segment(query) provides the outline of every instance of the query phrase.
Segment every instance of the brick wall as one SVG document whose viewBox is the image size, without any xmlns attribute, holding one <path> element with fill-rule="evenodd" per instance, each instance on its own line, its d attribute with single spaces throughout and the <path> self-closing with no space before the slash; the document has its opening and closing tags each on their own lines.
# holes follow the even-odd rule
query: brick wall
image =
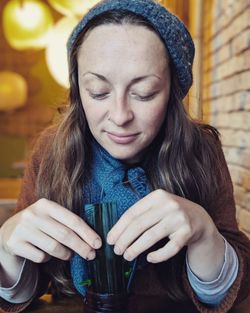
<svg viewBox="0 0 250 313">
<path fill-rule="evenodd" d="M 204 36 L 203 63 L 203 95 L 202 99 L 203 109 L 203 116 L 205 120 L 216 127 L 221 132 L 223 147 L 234 185 L 235 196 L 237 207 L 237 218 L 241 229 L 250 237 L 250 48 L 250 0 L 215 0 L 213 1 L 204 1 L 204 17 L 203 32 Z"/>
</svg>

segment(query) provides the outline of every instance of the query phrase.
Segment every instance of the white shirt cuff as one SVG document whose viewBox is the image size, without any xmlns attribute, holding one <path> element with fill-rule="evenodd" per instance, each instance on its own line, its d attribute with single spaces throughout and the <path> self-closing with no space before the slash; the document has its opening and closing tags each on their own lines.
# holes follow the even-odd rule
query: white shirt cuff
<svg viewBox="0 0 250 313">
<path fill-rule="evenodd" d="M 37 265 L 30 261 L 26 259 L 24 259 L 19 275 L 18 279 L 14 285 L 10 287 L 6 288 L 4 287 L 0 287 L 0 297 L 9 302 L 12 303 L 18 304 L 19 303 L 23 303 L 27 301 L 35 294 L 37 286 L 38 280 L 38 270 Z"/>
<path fill-rule="evenodd" d="M 186 256 L 186 261 L 187 273 L 189 281 L 194 291 L 201 302 L 212 305 L 218 305 L 224 298 L 227 292 L 232 285 L 236 278 L 238 273 L 239 263 L 237 255 L 233 247 L 223 238 L 225 243 L 225 250 L 224 263 L 218 277 L 212 281 L 203 281 L 198 278 L 192 271 L 189 265 L 187 255 Z"/>
</svg>

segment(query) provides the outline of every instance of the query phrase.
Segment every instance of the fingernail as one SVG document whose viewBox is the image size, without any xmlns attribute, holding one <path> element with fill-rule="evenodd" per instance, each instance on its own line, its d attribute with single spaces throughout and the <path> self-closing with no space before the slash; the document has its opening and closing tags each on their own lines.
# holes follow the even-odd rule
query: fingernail
<svg viewBox="0 0 250 313">
<path fill-rule="evenodd" d="M 150 255 L 147 256 L 147 261 L 149 262 L 153 262 L 154 260 L 154 258 Z"/>
<path fill-rule="evenodd" d="M 121 255 L 121 251 L 119 247 L 115 246 L 114 249 L 114 253 L 118 255 Z"/>
<path fill-rule="evenodd" d="M 110 235 L 108 235 L 107 238 L 107 243 L 111 245 L 115 244 L 114 243 L 114 240 L 112 236 Z"/>
<path fill-rule="evenodd" d="M 88 254 L 86 259 L 89 260 L 93 260 L 94 259 L 96 254 L 95 255 L 95 251 L 90 251 L 89 254 Z"/>
<path fill-rule="evenodd" d="M 102 243 L 100 239 L 97 239 L 94 243 L 94 247 L 95 249 L 99 249 L 102 245 Z"/>
<path fill-rule="evenodd" d="M 132 261 L 133 259 L 133 257 L 127 252 L 124 253 L 124 258 L 128 261 Z"/>
</svg>

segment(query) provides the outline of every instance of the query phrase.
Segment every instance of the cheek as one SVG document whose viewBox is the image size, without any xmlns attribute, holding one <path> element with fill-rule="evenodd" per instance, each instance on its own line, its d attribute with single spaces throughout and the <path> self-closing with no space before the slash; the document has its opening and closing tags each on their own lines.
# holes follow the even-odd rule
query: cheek
<svg viewBox="0 0 250 313">
<path fill-rule="evenodd" d="M 100 114 L 99 110 L 98 110 L 93 107 L 88 106 L 84 105 L 83 106 L 83 107 L 86 117 L 88 123 L 90 127 L 92 126 L 96 126 L 101 118 L 100 119 Z"/>
<path fill-rule="evenodd" d="M 149 112 L 146 112 L 144 123 L 145 127 L 147 127 L 149 131 L 154 132 L 159 130 L 164 120 L 166 112 L 166 105 L 160 107 L 158 107 L 148 111 Z"/>
<path fill-rule="evenodd" d="M 84 112 L 89 126 L 98 124 L 98 123 L 102 118 L 104 114 L 105 116 L 104 109 L 100 106 L 98 104 L 98 106 L 89 99 L 88 96 L 81 95 L 81 100 Z"/>
</svg>

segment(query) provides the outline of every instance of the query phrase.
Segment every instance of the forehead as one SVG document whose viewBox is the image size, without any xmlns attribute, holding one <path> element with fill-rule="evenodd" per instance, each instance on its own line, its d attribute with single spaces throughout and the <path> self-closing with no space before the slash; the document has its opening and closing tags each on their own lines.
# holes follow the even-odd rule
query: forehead
<svg viewBox="0 0 250 313">
<path fill-rule="evenodd" d="M 132 64 L 134 65 L 148 67 L 162 67 L 167 63 L 168 59 L 166 49 L 158 35 L 144 26 L 130 25 L 119 25 L 109 24 L 99 26 L 90 31 L 86 36 L 83 41 L 78 52 L 78 63 L 80 67 L 87 67 L 91 65 L 95 65 L 98 63 L 105 63 L 109 66 L 115 63 L 123 64 L 128 66 Z"/>
</svg>

